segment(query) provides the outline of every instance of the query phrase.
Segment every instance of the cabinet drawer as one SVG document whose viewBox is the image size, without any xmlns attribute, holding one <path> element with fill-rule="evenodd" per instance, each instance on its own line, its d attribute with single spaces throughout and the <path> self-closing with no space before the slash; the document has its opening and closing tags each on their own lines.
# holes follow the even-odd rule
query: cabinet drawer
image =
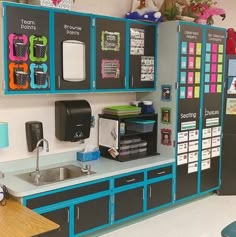
<svg viewBox="0 0 236 237">
<path fill-rule="evenodd" d="M 148 171 L 147 178 L 148 176 L 148 179 L 156 178 L 159 177 L 173 173 L 172 172 L 172 166 L 166 166 L 168 167 L 157 168 L 153 170 Z"/>
<path fill-rule="evenodd" d="M 144 173 L 142 172 L 140 173 L 134 174 L 125 176 L 115 179 L 115 187 L 119 187 L 132 184 L 136 183 L 141 182 L 144 180 Z"/>
<path fill-rule="evenodd" d="M 80 187 L 77 186 L 77 187 L 62 191 L 60 190 L 57 192 L 50 194 L 45 194 L 45 196 L 38 197 L 27 200 L 26 205 L 28 207 L 32 209 L 53 204 L 59 202 L 65 201 L 84 196 L 104 191 L 109 190 L 109 181 L 104 181 L 102 182 L 101 182 Z"/>
</svg>

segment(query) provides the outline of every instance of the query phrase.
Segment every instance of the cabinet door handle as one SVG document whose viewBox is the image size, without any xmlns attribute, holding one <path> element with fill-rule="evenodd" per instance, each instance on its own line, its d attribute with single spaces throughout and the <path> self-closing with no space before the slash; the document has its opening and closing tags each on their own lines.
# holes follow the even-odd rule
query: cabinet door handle
<svg viewBox="0 0 236 237">
<path fill-rule="evenodd" d="M 133 76 L 132 74 L 131 81 L 131 87 L 133 87 Z"/>
<path fill-rule="evenodd" d="M 57 76 L 58 86 L 60 89 L 61 85 L 61 80 L 60 76 Z"/>
<path fill-rule="evenodd" d="M 80 217 L 80 210 L 78 206 L 76 207 L 77 209 L 77 214 L 76 217 L 78 221 Z"/>
<path fill-rule="evenodd" d="M 70 220 L 69 209 L 67 209 L 67 222 L 68 224 Z"/>
<path fill-rule="evenodd" d="M 159 175 L 167 173 L 165 172 L 167 171 L 164 171 L 156 173 Z"/>
<path fill-rule="evenodd" d="M 149 187 L 149 196 L 151 199 L 152 195 L 152 189 L 150 185 Z"/>
<path fill-rule="evenodd" d="M 142 198 L 144 201 L 144 187 L 142 190 Z"/>
<path fill-rule="evenodd" d="M 133 182 L 137 179 L 134 178 L 132 179 L 126 180 L 127 183 Z"/>
</svg>

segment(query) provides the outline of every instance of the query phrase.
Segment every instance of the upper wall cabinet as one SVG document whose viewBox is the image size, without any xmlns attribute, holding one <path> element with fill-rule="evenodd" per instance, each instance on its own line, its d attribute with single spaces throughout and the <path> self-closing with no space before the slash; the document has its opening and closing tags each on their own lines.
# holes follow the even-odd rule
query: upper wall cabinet
<svg viewBox="0 0 236 237">
<path fill-rule="evenodd" d="M 5 90 L 5 94 L 26 93 L 48 92 L 50 89 L 50 53 L 49 15 L 49 12 L 45 10 L 32 9 L 28 7 L 23 7 L 6 4 L 4 10 L 4 32 L 3 36 L 4 46 L 4 54 L 5 58 L 4 62 Z"/>
<path fill-rule="evenodd" d="M 132 91 L 132 89 L 155 89 L 156 67 L 156 49 L 157 35 L 156 30 L 157 26 L 155 24 L 140 22 L 128 21 L 128 35 L 129 39 L 128 46 L 129 51 L 128 54 L 129 63 L 127 67 L 129 82 L 129 87 Z"/>
<path fill-rule="evenodd" d="M 95 15 L 29 5 L 4 2 L 2 4 L 4 13 L 3 18 L 4 66 L 5 94 L 65 93 L 95 92 L 128 91 L 148 91 L 156 89 L 156 40 L 157 42 L 156 24 L 118 18 Z"/>
<path fill-rule="evenodd" d="M 90 58 L 91 38 L 90 30 L 91 28 L 91 17 L 74 13 L 70 13 L 54 12 L 54 39 L 55 81 L 55 90 L 89 90 L 91 86 L 90 80 L 91 76 L 90 69 L 90 64 L 91 56 Z"/>
<path fill-rule="evenodd" d="M 95 54 L 96 61 L 95 65 L 96 69 L 96 90 L 105 89 L 110 89 L 114 90 L 119 89 L 125 89 L 125 79 L 126 51 L 125 47 L 126 43 L 126 23 L 125 19 L 121 19 L 100 17 L 96 17 L 95 38 L 96 36 L 96 56 Z"/>
</svg>

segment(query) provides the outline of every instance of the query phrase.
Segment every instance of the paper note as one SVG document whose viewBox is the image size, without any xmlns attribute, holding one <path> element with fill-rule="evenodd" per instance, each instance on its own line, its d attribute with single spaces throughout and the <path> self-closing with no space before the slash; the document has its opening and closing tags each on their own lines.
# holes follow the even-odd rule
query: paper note
<svg viewBox="0 0 236 237">
<path fill-rule="evenodd" d="M 202 45 L 201 43 L 197 43 L 196 46 L 196 55 L 201 55 Z"/>
<path fill-rule="evenodd" d="M 194 151 L 198 150 L 198 141 L 191 141 L 193 142 L 189 142 L 189 153 L 190 151 Z"/>
<path fill-rule="evenodd" d="M 187 97 L 188 99 L 193 98 L 193 87 L 188 87 L 187 90 Z"/>
<path fill-rule="evenodd" d="M 218 49 L 217 44 L 212 44 L 212 52 L 217 53 L 218 51 Z"/>
<path fill-rule="evenodd" d="M 198 86 L 197 85 L 194 89 L 194 98 L 199 98 L 200 96 L 200 87 Z"/>
<path fill-rule="evenodd" d="M 216 64 L 212 64 L 211 67 L 211 72 L 216 72 L 217 68 L 217 65 Z"/>
<path fill-rule="evenodd" d="M 212 140 L 212 147 L 220 146 L 221 142 L 221 137 L 213 137 Z"/>
<path fill-rule="evenodd" d="M 207 53 L 206 53 L 205 57 L 205 61 L 208 62 L 212 61 L 211 60 L 211 54 Z"/>
<path fill-rule="evenodd" d="M 205 72 L 210 72 L 210 64 L 205 64 Z"/>
<path fill-rule="evenodd" d="M 220 147 L 214 147 L 216 148 L 212 148 L 212 152 L 211 155 L 212 157 L 216 157 L 220 156 Z"/>
<path fill-rule="evenodd" d="M 203 139 L 202 142 L 202 149 L 206 149 L 211 147 L 211 139 Z"/>
<path fill-rule="evenodd" d="M 198 161 L 198 151 L 193 152 L 189 153 L 188 158 L 188 162 L 193 162 Z"/>
<path fill-rule="evenodd" d="M 223 62 L 223 56 L 224 55 L 220 54 L 218 56 L 218 62 L 221 63 Z"/>
<path fill-rule="evenodd" d="M 218 75 L 214 74 L 211 74 L 211 82 L 216 82 L 216 76 Z"/>
<path fill-rule="evenodd" d="M 206 45 L 206 52 L 211 52 L 211 45 L 212 44 L 208 43 Z"/>
<path fill-rule="evenodd" d="M 205 149 L 207 150 L 202 150 L 202 160 L 211 158 L 211 149 Z"/>
<path fill-rule="evenodd" d="M 180 99 L 185 99 L 186 98 L 186 94 L 185 96 L 186 92 L 186 88 L 184 87 L 180 87 Z"/>
<path fill-rule="evenodd" d="M 186 69 L 187 67 L 187 61 L 186 57 L 181 57 L 181 67 L 182 69 Z"/>
<path fill-rule="evenodd" d="M 222 86 L 221 85 L 217 85 L 217 93 L 221 93 L 222 91 Z"/>
<path fill-rule="evenodd" d="M 188 141 L 188 132 L 186 131 L 184 132 L 179 132 L 178 135 L 178 143 L 184 142 Z"/>
<path fill-rule="evenodd" d="M 205 76 L 205 82 L 208 83 L 210 82 L 210 74 L 206 73 Z"/>
<path fill-rule="evenodd" d="M 192 55 L 195 53 L 194 47 L 195 49 L 195 43 L 189 43 L 189 54 Z"/>
<path fill-rule="evenodd" d="M 209 85 L 205 85 L 204 87 L 204 91 L 205 93 L 209 93 L 210 90 Z"/>
<path fill-rule="evenodd" d="M 200 72 L 195 72 L 195 82 L 196 84 L 200 84 Z"/>
<path fill-rule="evenodd" d="M 214 84 L 215 85 L 211 85 L 210 88 L 211 88 L 210 91 L 211 93 L 215 93 L 216 91 L 216 85 Z"/>
<path fill-rule="evenodd" d="M 223 68 L 222 64 L 218 64 L 218 73 L 222 73 L 223 69 Z"/>
<path fill-rule="evenodd" d="M 193 84 L 194 80 L 193 82 L 193 74 L 194 76 L 193 72 L 188 72 L 188 84 Z"/>
<path fill-rule="evenodd" d="M 203 170 L 210 169 L 211 165 L 211 160 L 210 159 L 202 161 L 201 167 L 202 165 L 201 170 Z"/>
<path fill-rule="evenodd" d="M 221 127 L 219 126 L 215 127 L 213 127 L 212 130 L 212 134 L 213 138 L 215 136 L 220 136 L 221 134 Z"/>
<path fill-rule="evenodd" d="M 228 76 L 236 76 L 236 59 L 229 59 L 228 66 Z"/>
<path fill-rule="evenodd" d="M 193 130 L 189 131 L 189 141 L 196 140 L 198 140 L 199 135 L 199 131 L 197 130 Z"/>
<path fill-rule="evenodd" d="M 188 166 L 188 173 L 193 173 L 198 171 L 198 163 L 196 162 L 192 163 L 189 163 Z"/>
<path fill-rule="evenodd" d="M 223 44 L 219 44 L 218 47 L 218 51 L 219 53 L 223 53 L 224 49 L 224 45 Z"/>
<path fill-rule="evenodd" d="M 189 69 L 193 69 L 194 67 L 194 57 L 189 57 L 188 60 L 188 67 Z"/>
<path fill-rule="evenodd" d="M 180 81 L 181 84 L 185 84 L 186 82 L 186 72 L 181 72 Z"/>
<path fill-rule="evenodd" d="M 178 143 L 177 152 L 178 154 L 182 153 L 186 153 L 188 150 L 188 143 L 180 143 L 179 145 Z"/>
<path fill-rule="evenodd" d="M 211 137 L 211 128 L 206 128 L 202 130 L 202 138 L 207 138 Z"/>
<path fill-rule="evenodd" d="M 196 57 L 196 69 L 200 69 L 201 67 L 201 58 L 200 57 Z"/>
<path fill-rule="evenodd" d="M 217 76 L 217 82 L 222 82 L 223 75 L 218 73 Z"/>
<path fill-rule="evenodd" d="M 212 62 L 215 63 L 217 62 L 217 54 L 212 54 Z"/>
<path fill-rule="evenodd" d="M 182 42 L 181 51 L 182 54 L 187 54 L 187 42 Z"/>
<path fill-rule="evenodd" d="M 180 165 L 187 164 L 188 160 L 187 158 L 187 154 L 180 154 L 182 155 L 178 155 L 177 158 L 177 165 Z"/>
</svg>

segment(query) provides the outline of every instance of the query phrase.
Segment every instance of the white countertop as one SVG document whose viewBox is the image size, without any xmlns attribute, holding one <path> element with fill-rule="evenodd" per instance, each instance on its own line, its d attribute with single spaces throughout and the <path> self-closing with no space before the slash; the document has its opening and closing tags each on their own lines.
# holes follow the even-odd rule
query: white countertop
<svg viewBox="0 0 236 237">
<path fill-rule="evenodd" d="M 7 164 L 0 163 L 0 170 L 6 174 L 4 178 L 0 179 L 0 183 L 8 188 L 9 193 L 14 196 L 18 198 L 34 194 L 65 187 L 78 184 L 100 179 L 138 170 L 144 169 L 152 167 L 166 164 L 174 162 L 174 158 L 166 157 L 159 155 L 154 156 L 136 160 L 124 162 L 120 162 L 104 158 L 101 157 L 99 160 L 86 162 L 80 162 L 76 160 L 76 153 L 67 153 L 62 154 L 58 154 L 46 159 L 42 159 L 40 166 L 40 170 L 67 165 L 72 164 L 70 165 L 82 166 L 81 165 L 91 164 L 91 170 L 97 173 L 76 178 L 53 183 L 40 186 L 36 186 L 32 184 L 17 177 L 16 175 L 22 173 L 31 172 L 35 170 L 35 159 L 27 159 L 20 161 L 13 161 Z"/>
</svg>

